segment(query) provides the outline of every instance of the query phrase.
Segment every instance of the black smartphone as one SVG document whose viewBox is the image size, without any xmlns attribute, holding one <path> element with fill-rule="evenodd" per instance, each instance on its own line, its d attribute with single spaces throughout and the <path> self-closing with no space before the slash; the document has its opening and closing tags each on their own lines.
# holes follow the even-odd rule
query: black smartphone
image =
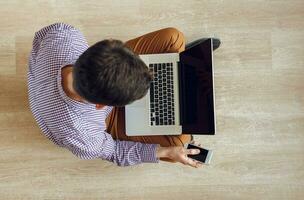
<svg viewBox="0 0 304 200">
<path fill-rule="evenodd" d="M 186 148 L 189 149 L 199 149 L 200 151 L 200 153 L 195 155 L 189 155 L 187 156 L 193 159 L 196 160 L 205 164 L 209 164 L 213 154 L 213 151 L 211 150 L 209 150 L 196 146 L 192 144 L 188 144 Z"/>
</svg>

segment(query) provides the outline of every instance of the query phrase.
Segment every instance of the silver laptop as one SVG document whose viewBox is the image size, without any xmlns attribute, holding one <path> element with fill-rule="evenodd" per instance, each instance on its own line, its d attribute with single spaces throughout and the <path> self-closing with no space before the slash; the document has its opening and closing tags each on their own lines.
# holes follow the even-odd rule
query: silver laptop
<svg viewBox="0 0 304 200">
<path fill-rule="evenodd" d="M 146 96 L 130 104 L 125 107 L 125 113 L 126 135 L 131 136 L 164 135 L 179 135 L 183 133 L 192 134 L 215 134 L 216 128 L 214 94 L 214 80 L 212 39 L 208 39 L 180 53 L 148 54 L 139 56 L 153 73 L 153 80 L 151 83 L 150 88 Z"/>
</svg>

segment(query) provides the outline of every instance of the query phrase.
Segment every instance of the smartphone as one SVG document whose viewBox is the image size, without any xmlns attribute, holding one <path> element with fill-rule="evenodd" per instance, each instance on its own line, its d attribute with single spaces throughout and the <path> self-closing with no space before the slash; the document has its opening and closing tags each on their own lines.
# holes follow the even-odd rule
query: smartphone
<svg viewBox="0 0 304 200">
<path fill-rule="evenodd" d="M 187 149 L 199 149 L 200 151 L 200 153 L 195 155 L 189 155 L 187 156 L 195 160 L 196 160 L 205 164 L 210 164 L 210 161 L 212 157 L 213 153 L 213 151 L 212 150 L 208 150 L 194 145 L 192 144 L 187 144 Z"/>
</svg>

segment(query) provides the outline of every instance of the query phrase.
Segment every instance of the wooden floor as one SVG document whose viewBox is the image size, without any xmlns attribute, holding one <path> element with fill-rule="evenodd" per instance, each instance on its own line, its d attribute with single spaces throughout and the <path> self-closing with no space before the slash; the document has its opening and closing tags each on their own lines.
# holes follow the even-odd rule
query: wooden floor
<svg viewBox="0 0 304 200">
<path fill-rule="evenodd" d="M 0 199 L 7 200 L 30 199 L 153 199 L 176 200 L 229 199 L 304 199 L 304 30 L 304 0 L 212 0 L 177 0 L 173 1 L 155 0 L 131 0 L 127 1 L 111 0 L 93 0 L 89 1 L 61 0 L 42 1 L 0 0 L 0 173 Z M 147 32 L 170 26 L 176 27 L 183 31 L 188 41 L 205 36 L 214 36 L 222 38 L 222 47 L 214 54 L 215 68 L 217 136 L 198 136 L 194 138 L 206 147 L 214 150 L 214 158 L 211 165 L 198 169 L 172 163 L 148 164 L 122 168 L 101 160 L 80 160 L 64 149 L 59 148 L 46 139 L 40 132 L 32 116 L 28 106 L 26 73 L 27 69 L 27 57 L 30 51 L 34 32 L 46 25 L 59 21 L 69 23 L 80 29 L 86 36 L 90 44 L 106 38 L 114 38 L 126 40 Z"/>
</svg>

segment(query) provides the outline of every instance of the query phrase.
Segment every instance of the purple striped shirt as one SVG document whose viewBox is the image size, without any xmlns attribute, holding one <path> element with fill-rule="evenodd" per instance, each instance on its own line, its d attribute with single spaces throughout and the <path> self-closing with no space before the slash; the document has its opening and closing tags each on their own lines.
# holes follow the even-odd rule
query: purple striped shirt
<svg viewBox="0 0 304 200">
<path fill-rule="evenodd" d="M 67 148 L 74 154 L 80 158 L 85 159 L 90 159 L 99 158 L 113 162 L 120 166 L 125 166 L 138 164 L 144 162 L 160 162 L 156 155 L 156 150 L 157 144 L 146 144 L 138 142 L 114 140 L 110 134 L 105 131 L 106 129 L 105 119 L 112 110 L 112 106 L 107 106 L 103 109 L 97 110 L 94 104 L 78 102 L 68 97 L 63 90 L 61 83 L 61 68 L 67 65 L 73 65 L 81 54 L 89 47 L 83 35 L 80 31 L 69 25 L 61 23 L 57 23 L 43 28 L 34 35 L 33 46 L 29 59 L 28 80 L 28 87 L 30 107 L 34 117 L 43 133 L 52 141 L 59 146 Z"/>
</svg>

